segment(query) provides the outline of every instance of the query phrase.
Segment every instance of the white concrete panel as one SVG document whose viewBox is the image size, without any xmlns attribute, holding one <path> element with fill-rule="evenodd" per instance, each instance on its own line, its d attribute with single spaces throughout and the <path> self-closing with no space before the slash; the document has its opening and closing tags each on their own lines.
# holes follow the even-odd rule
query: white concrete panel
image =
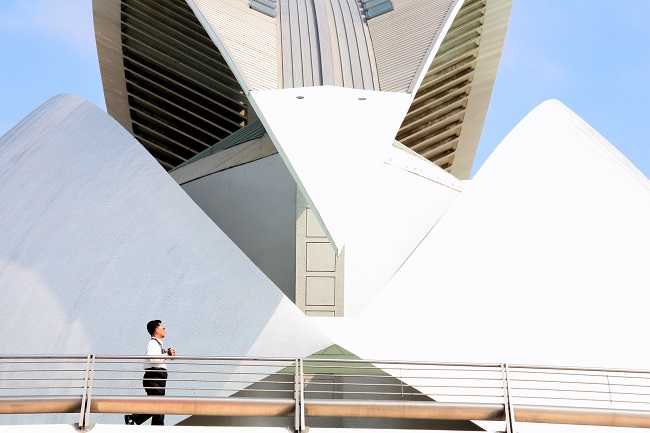
<svg viewBox="0 0 650 433">
<path fill-rule="evenodd" d="M 308 309 L 304 311 L 306 315 L 312 317 L 335 317 L 335 311 L 314 310 L 310 310 Z"/>
<path fill-rule="evenodd" d="M 381 291 L 422 240 L 433 228 L 462 190 L 461 182 L 429 161 L 397 147 L 392 147 L 389 157 L 373 181 L 373 187 L 367 189 L 357 202 L 357 207 L 347 215 L 352 228 L 345 250 L 345 316 L 356 316 L 371 303 L 374 296 Z M 431 274 L 426 279 L 435 279 L 435 275 Z"/>
<path fill-rule="evenodd" d="M 324 86 L 317 87 L 259 91 L 250 91 L 250 100 L 286 164 L 338 251 L 344 246 L 347 234 L 351 228 L 348 223 L 350 212 L 376 178 L 378 168 L 387 155 L 396 133 L 410 103 L 409 94 L 371 91 Z"/>
<path fill-rule="evenodd" d="M 307 271 L 327 272 L 331 272 L 335 271 L 336 263 L 336 255 L 332 246 L 328 241 L 327 243 L 321 242 L 306 242 L 306 263 Z"/>
<path fill-rule="evenodd" d="M 650 364 L 650 353 L 644 343 L 649 324 L 645 295 L 650 284 L 648 257 L 650 241 L 650 188 L 646 177 L 590 126 L 557 101 L 548 101 L 536 108 L 501 143 L 476 176 L 360 320 L 338 324 L 338 343 L 362 357 L 381 359 L 472 361 L 643 368 Z M 387 322 L 386 317 L 400 317 Z"/>
<path fill-rule="evenodd" d="M 305 303 L 307 307 L 314 306 L 334 306 L 336 301 L 335 296 L 335 277 L 317 276 L 308 276 L 306 279 L 306 301 Z"/>
<path fill-rule="evenodd" d="M 325 238 L 327 235 L 322 228 L 317 218 L 312 210 L 308 208 L 305 210 L 306 214 L 306 236 L 311 237 L 321 237 Z"/>
<path fill-rule="evenodd" d="M 3 300 L 0 304 L 0 327 L 4 332 L 3 353 L 142 353 L 147 339 L 144 323 L 156 317 L 166 321 L 169 341 L 183 355 L 271 355 L 305 356 L 331 344 L 315 330 L 298 310 L 169 177 L 143 147 L 105 113 L 77 97 L 53 97 L 0 139 L 0 238 L 0 286 Z"/>
</svg>

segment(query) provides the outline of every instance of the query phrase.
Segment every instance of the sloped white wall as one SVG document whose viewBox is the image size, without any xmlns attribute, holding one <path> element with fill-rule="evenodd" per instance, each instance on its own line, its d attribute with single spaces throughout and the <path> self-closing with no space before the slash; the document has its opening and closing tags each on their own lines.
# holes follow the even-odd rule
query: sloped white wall
<svg viewBox="0 0 650 433">
<path fill-rule="evenodd" d="M 420 242 L 435 226 L 462 190 L 461 182 L 434 164 L 393 146 L 387 160 L 356 201 L 355 206 L 347 215 L 347 223 L 351 228 L 345 250 L 344 290 L 345 294 L 345 316 L 358 316 L 385 287 L 402 265 L 417 248 Z"/>
<path fill-rule="evenodd" d="M 5 335 L 2 351 L 6 353 L 82 353 L 141 354 L 147 339 L 145 323 L 158 317 L 167 323 L 168 338 L 180 354 L 261 355 L 309 355 L 330 343 L 305 321 L 304 316 L 193 202 L 133 138 L 105 113 L 76 97 L 64 96 L 51 99 L 0 139 L 0 273 L 0 284 L 3 300 L 0 304 L 0 323 Z M 283 333 L 290 333 L 291 345 L 283 345 Z M 271 340 L 259 342 L 261 333 Z"/>
<path fill-rule="evenodd" d="M 402 93 L 367 91 L 328 86 L 275 90 L 251 91 L 250 100 L 301 192 L 307 199 L 337 251 L 341 251 L 350 232 L 355 229 L 347 223 L 349 214 L 359 209 L 354 206 L 363 195 L 367 184 L 371 186 L 380 165 L 388 155 L 393 140 L 410 102 L 410 95 Z"/>
<path fill-rule="evenodd" d="M 494 362 L 644 368 L 650 364 L 650 353 L 644 343 L 650 322 L 646 301 L 650 278 L 648 263 L 650 240 L 650 188 L 646 178 L 598 133 L 558 101 L 549 101 L 536 108 L 508 135 L 448 211 L 358 323 L 343 326 L 338 342 L 361 357 Z"/>
</svg>

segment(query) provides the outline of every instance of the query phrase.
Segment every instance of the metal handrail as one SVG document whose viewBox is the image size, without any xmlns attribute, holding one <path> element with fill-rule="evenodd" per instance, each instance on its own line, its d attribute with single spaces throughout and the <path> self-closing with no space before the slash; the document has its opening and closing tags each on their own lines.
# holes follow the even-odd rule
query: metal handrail
<svg viewBox="0 0 650 433">
<path fill-rule="evenodd" d="M 407 418 L 438 420 L 505 420 L 509 431 L 514 431 L 515 422 L 543 422 L 635 427 L 650 427 L 650 371 L 635 369 L 615 369 L 501 364 L 349 359 L 325 357 L 301 359 L 276 357 L 194 356 L 73 355 L 0 355 L 0 414 L 53 413 L 79 413 L 79 427 L 85 428 L 94 413 L 152 413 L 224 416 L 294 416 L 294 429 L 301 431 L 307 427 L 305 417 L 331 416 L 340 417 Z M 144 396 L 142 376 L 154 360 L 163 360 L 169 367 L 169 378 L 161 380 L 167 393 L 165 397 Z"/>
</svg>

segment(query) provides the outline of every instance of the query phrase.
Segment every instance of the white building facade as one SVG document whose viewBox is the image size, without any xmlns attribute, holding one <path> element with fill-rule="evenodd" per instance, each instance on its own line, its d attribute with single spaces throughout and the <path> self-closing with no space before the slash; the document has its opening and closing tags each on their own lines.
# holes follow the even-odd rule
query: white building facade
<svg viewBox="0 0 650 433">
<path fill-rule="evenodd" d="M 305 359 L 327 356 L 422 363 L 432 361 L 519 365 L 522 375 L 527 364 L 645 369 L 650 359 L 642 343 L 648 323 L 643 297 L 650 282 L 647 251 L 650 244 L 650 182 L 612 145 L 560 102 L 551 100 L 539 105 L 511 131 L 473 179 L 469 178 L 497 70 L 512 4 L 503 0 L 93 0 L 95 31 L 108 115 L 74 95 L 53 97 L 0 139 L 0 201 L 0 254 L 1 322 L 8 338 L 3 352 L 17 354 L 139 354 L 143 324 L 150 318 L 163 317 L 183 354 L 296 360 L 293 368 L 268 366 L 241 381 L 242 366 L 226 365 L 209 398 L 242 397 L 295 372 Z M 390 383 L 346 383 L 340 376 L 327 397 L 358 393 L 357 386 L 397 386 L 417 400 L 453 405 L 460 402 L 432 377 L 411 376 L 376 361 L 360 365 Z M 318 428 L 425 428 L 431 430 L 496 430 L 490 418 L 351 421 L 352 415 L 312 426 Z M 173 420 L 187 426 L 253 425 L 251 420 L 202 417 L 199 410 L 191 418 Z M 328 373 L 308 365 L 302 376 L 310 393 Z M 634 415 L 650 424 L 650 401 L 634 401 Z M 611 395 L 629 395 L 606 382 L 610 409 L 627 420 Z M 96 429 L 110 431 L 116 419 L 106 414 Z M 636 382 L 616 385 L 646 387 L 649 371 Z M 522 398 L 514 403 L 523 415 L 530 404 Z M 534 431 L 536 425 L 522 423 L 516 431 Z M 267 417 L 257 421 L 272 431 Z M 573 394 L 602 391 L 577 389 Z"/>
</svg>

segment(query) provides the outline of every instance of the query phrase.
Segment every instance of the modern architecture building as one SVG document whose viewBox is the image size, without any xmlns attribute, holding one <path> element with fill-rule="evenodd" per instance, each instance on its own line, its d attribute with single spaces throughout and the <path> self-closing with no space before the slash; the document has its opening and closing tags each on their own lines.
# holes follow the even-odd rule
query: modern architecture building
<svg viewBox="0 0 650 433">
<path fill-rule="evenodd" d="M 259 397 L 265 392 L 288 392 L 295 401 L 294 413 L 328 419 L 312 428 L 425 428 L 431 430 L 495 430 L 514 425 L 509 413 L 527 421 L 552 420 L 567 424 L 650 426 L 648 353 L 643 344 L 647 322 L 643 296 L 650 282 L 647 259 L 650 242 L 650 181 L 597 132 L 559 101 L 546 101 L 519 122 L 472 179 L 468 179 L 497 71 L 511 4 L 505 0 L 93 0 L 95 31 L 108 114 L 74 95 L 51 98 L 0 139 L 0 316 L 5 337 L 2 352 L 14 354 L 63 354 L 65 362 L 86 362 L 83 400 L 59 400 L 51 387 L 36 401 L 17 391 L 9 362 L 37 362 L 30 358 L 0 357 L 0 413 L 18 413 L 30 404 L 69 404 L 79 412 L 120 413 L 120 403 L 142 404 L 140 379 L 120 376 L 134 360 L 109 355 L 141 353 L 143 325 L 149 318 L 163 318 L 180 353 L 197 357 L 179 361 L 176 379 L 190 388 L 173 404 L 192 404 L 168 411 L 182 425 L 255 425 L 251 418 L 218 416 L 204 408 L 222 398 Z M 341 408 L 360 394 L 369 398 L 343 415 L 327 418 L 314 408 Z M 260 400 L 266 411 L 256 424 L 270 431 L 286 424 Z M 98 431 L 115 431 L 116 415 L 99 415 Z M 614 368 L 610 370 L 532 368 L 532 364 Z M 48 380 L 61 380 L 59 367 L 46 371 Z M 254 373 L 232 360 L 257 362 Z M 534 424 L 518 423 L 517 432 L 534 431 Z M 296 416 L 295 430 L 304 431 L 305 423 Z M 121 390 L 132 400 L 114 400 Z M 370 421 L 353 421 L 362 412 Z M 312 360 L 334 359 L 324 366 Z M 91 354 L 79 361 L 71 354 Z"/>
<path fill-rule="evenodd" d="M 469 177 L 503 43 L 510 9 L 510 0 L 360 2 L 351 0 L 269 2 L 274 7 L 257 7 L 262 3 L 241 1 L 103 0 L 94 2 L 97 42 L 108 111 L 129 130 L 240 248 L 292 299 L 309 315 L 341 315 L 359 312 L 373 291 L 378 290 L 428 229 L 438 210 L 430 209 L 417 224 L 403 209 L 419 196 L 432 194 L 423 178 L 435 189 L 439 181 L 450 186 L 440 199 L 447 200 L 460 190 L 459 182 L 432 166 L 417 160 L 420 155 L 460 178 Z M 391 246 L 374 263 L 354 258 L 367 255 L 363 249 L 380 239 Z M 414 236 L 386 232 L 385 224 L 408 224 L 413 226 Z M 364 233 L 346 223 L 352 213 L 364 220 Z M 375 186 L 353 188 L 361 179 Z M 416 173 L 409 172 L 411 166 L 420 167 Z M 383 192 L 373 197 L 372 189 Z"/>
</svg>

